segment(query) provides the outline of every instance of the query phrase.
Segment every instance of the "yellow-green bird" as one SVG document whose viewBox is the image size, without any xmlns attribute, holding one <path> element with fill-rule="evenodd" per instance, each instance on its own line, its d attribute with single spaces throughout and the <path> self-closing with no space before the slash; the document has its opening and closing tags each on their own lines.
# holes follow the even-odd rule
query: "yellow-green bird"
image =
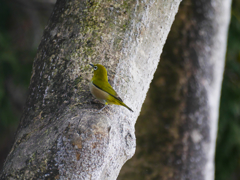
<svg viewBox="0 0 240 180">
<path fill-rule="evenodd" d="M 90 64 L 94 69 L 94 74 L 91 80 L 90 85 L 90 90 L 93 96 L 98 99 L 101 103 L 105 104 L 104 108 L 107 104 L 111 104 L 120 105 L 125 107 L 128 109 L 133 112 L 133 110 L 123 103 L 122 99 L 120 98 L 116 92 L 111 86 L 108 81 L 107 71 L 105 67 L 103 65 L 97 64 Z"/>
</svg>

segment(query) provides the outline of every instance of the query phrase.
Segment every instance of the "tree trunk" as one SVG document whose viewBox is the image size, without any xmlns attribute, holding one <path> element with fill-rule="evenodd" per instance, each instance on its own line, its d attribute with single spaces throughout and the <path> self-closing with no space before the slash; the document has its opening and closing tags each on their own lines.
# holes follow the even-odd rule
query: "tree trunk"
<svg viewBox="0 0 240 180">
<path fill-rule="evenodd" d="M 90 179 L 95 180 L 99 179 L 110 180 L 116 179 L 122 166 L 135 152 L 135 141 L 134 126 L 154 73 L 158 63 L 162 48 L 181 0 L 155 0 L 138 1 L 132 0 L 125 1 L 69 0 L 58 0 L 55 6 L 48 25 L 46 28 L 33 65 L 33 70 L 29 90 L 29 94 L 16 136 L 15 142 L 5 162 L 0 179 Z M 113 86 L 125 103 L 133 109 L 134 114 L 122 107 L 114 106 L 100 113 L 96 113 L 101 105 L 92 101 L 94 99 L 90 93 L 88 85 L 92 75 L 90 63 L 100 63 L 106 67 Z"/>
<path fill-rule="evenodd" d="M 214 156 L 217 128 L 219 101 L 225 56 L 227 31 L 230 17 L 230 7 L 231 1 L 211 0 L 183 0 L 162 53 L 161 60 L 152 83 L 142 111 L 136 125 L 137 145 L 137 150 L 135 156 L 127 163 L 123 167 L 118 179 L 139 180 L 161 179 L 162 180 L 214 180 Z"/>
</svg>

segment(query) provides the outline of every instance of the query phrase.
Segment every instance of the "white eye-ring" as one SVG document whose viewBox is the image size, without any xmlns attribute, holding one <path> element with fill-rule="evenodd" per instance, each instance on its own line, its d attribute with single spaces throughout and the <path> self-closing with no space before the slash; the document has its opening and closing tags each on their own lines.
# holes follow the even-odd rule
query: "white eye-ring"
<svg viewBox="0 0 240 180">
<path fill-rule="evenodd" d="M 94 66 L 94 70 L 97 70 L 98 67 L 96 66 Z"/>
</svg>

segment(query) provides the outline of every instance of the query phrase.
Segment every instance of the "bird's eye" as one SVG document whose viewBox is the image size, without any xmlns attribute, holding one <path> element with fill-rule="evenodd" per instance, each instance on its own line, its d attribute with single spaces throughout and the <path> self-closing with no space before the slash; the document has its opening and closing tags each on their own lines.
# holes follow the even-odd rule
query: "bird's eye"
<svg viewBox="0 0 240 180">
<path fill-rule="evenodd" d="M 97 70 L 98 67 L 96 66 L 94 66 L 94 70 Z"/>
</svg>

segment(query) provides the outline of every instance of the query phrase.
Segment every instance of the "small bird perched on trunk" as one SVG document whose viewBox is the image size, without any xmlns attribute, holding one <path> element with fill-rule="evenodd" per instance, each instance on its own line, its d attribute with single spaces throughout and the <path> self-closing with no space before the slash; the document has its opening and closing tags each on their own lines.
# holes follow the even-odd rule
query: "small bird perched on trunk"
<svg viewBox="0 0 240 180">
<path fill-rule="evenodd" d="M 105 67 L 103 65 L 97 64 L 90 64 L 94 69 L 94 74 L 91 80 L 90 85 L 90 90 L 93 96 L 98 99 L 101 103 L 105 104 L 105 105 L 100 111 L 106 107 L 106 105 L 110 104 L 120 105 L 125 107 L 131 111 L 133 112 L 133 110 L 123 103 L 122 99 L 120 98 L 116 92 L 111 86 L 108 81 L 107 71 Z"/>
</svg>

